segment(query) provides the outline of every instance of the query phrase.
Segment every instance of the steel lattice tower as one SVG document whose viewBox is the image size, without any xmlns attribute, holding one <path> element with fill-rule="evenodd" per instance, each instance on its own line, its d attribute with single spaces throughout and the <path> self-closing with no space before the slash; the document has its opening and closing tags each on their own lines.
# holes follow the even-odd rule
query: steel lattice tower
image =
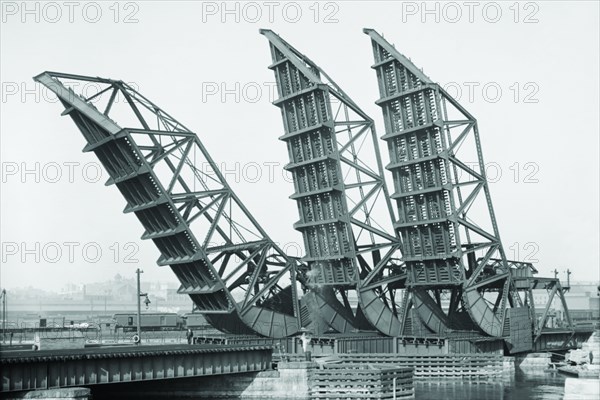
<svg viewBox="0 0 600 400">
<path fill-rule="evenodd" d="M 273 242 L 231 189 L 196 134 L 187 128 L 123 81 L 50 72 L 45 72 L 33 78 L 55 93 L 65 107 L 63 114 L 71 117 L 87 141 L 84 152 L 94 152 L 111 177 L 106 185 L 115 185 L 126 199 L 125 213 L 134 213 L 145 228 L 142 238 L 152 240 L 162 254 L 157 264 L 170 267 L 181 282 L 179 293 L 188 294 L 199 311 L 203 313 L 211 324 L 222 331 L 234 333 L 254 333 L 274 337 L 288 336 L 300 331 L 300 312 L 296 290 L 296 260 L 289 257 Z M 76 94 L 72 87 L 96 86 L 95 95 L 88 97 Z"/>
<path fill-rule="evenodd" d="M 308 308 L 328 325 L 339 332 L 346 332 L 352 329 L 377 329 L 388 333 L 394 319 L 385 302 L 394 303 L 395 285 L 403 285 L 406 275 L 403 266 L 399 261 L 399 240 L 394 235 L 391 223 L 393 211 L 384 180 L 374 123 L 326 73 L 307 57 L 269 29 L 260 31 L 269 40 L 273 64 L 269 68 L 275 72 L 279 98 L 273 103 L 281 109 L 285 133 L 280 139 L 286 142 L 290 159 L 286 167 L 293 175 L 295 193 L 290 197 L 297 202 L 300 220 L 293 226 L 303 234 L 306 255 L 302 260 L 311 269 L 308 273 L 311 292 L 306 296 Z M 383 210 L 384 220 L 376 220 L 374 215 Z M 353 295 L 358 301 L 358 307 L 352 307 Z"/>
<path fill-rule="evenodd" d="M 491 336 L 503 336 L 507 306 L 521 306 L 521 299 L 516 293 L 499 235 L 486 176 L 477 122 L 460 104 L 372 29 L 364 30 L 371 37 L 381 98 L 376 102 L 382 108 L 386 132 L 383 138 L 387 143 L 391 162 L 387 167 L 393 174 L 395 191 L 391 196 L 396 202 L 399 216 L 394 225 L 402 239 L 403 260 L 407 263 L 409 285 L 414 294 L 413 302 L 422 319 L 432 331 L 442 333 L 454 330 L 473 329 L 473 324 Z M 479 216 L 479 225 L 468 217 L 474 207 L 483 208 L 488 216 L 486 222 Z M 449 294 L 450 298 L 446 310 L 442 305 L 442 297 Z M 475 168 L 465 162 L 472 155 L 476 159 Z"/>
</svg>

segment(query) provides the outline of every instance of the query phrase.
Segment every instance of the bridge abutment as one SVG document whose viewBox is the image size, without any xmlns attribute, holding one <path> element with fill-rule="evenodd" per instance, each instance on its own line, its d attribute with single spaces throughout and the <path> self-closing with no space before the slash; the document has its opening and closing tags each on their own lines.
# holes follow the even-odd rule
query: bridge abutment
<svg viewBox="0 0 600 400">
<path fill-rule="evenodd" d="M 88 388 L 73 387 L 75 388 L 47 389 L 49 390 L 35 390 L 33 391 L 16 393 L 8 395 L 4 400 L 22 400 L 26 399 L 45 400 L 87 400 L 91 399 L 91 390 Z"/>
</svg>

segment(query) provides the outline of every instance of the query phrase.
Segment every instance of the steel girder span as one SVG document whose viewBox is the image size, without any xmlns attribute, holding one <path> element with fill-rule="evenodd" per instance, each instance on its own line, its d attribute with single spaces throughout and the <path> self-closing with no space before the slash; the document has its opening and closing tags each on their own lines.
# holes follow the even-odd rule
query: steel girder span
<svg viewBox="0 0 600 400">
<path fill-rule="evenodd" d="M 371 38 L 381 99 L 376 102 L 382 109 L 386 133 L 383 137 L 389 147 L 390 163 L 387 167 L 392 173 L 395 191 L 391 196 L 397 203 L 398 219 L 394 225 L 402 241 L 403 260 L 407 265 L 409 285 L 413 293 L 413 302 L 422 320 L 434 332 L 443 333 L 451 331 L 477 328 L 492 336 L 507 336 L 509 308 L 522 306 L 522 301 L 516 290 L 500 239 L 487 181 L 476 119 L 444 90 L 427 76 L 374 30 L 365 28 L 365 32 Z"/>
<path fill-rule="evenodd" d="M 287 256 L 269 237 L 231 189 L 197 135 L 123 81 L 50 72 L 45 72 L 33 78 L 57 95 L 65 108 L 63 114 L 71 117 L 87 141 L 84 152 L 94 152 L 110 176 L 107 185 L 115 185 L 126 199 L 125 213 L 135 213 L 145 229 L 142 239 L 152 239 L 161 254 L 157 265 L 169 266 L 181 282 L 179 293 L 188 294 L 197 308 L 215 328 L 231 333 L 257 334 L 273 337 L 289 336 L 299 331 L 301 326 L 297 289 L 296 260 Z M 75 93 L 74 86 L 95 94 L 87 97 Z"/>
<path fill-rule="evenodd" d="M 406 271 L 399 259 L 400 243 L 392 225 L 394 214 L 385 183 L 374 122 L 322 69 L 275 33 L 269 30 L 259 30 L 269 41 L 272 59 L 270 67 L 274 72 L 280 98 L 273 103 L 280 108 L 285 132 L 280 138 L 287 144 L 290 162 L 285 168 L 292 173 L 295 192 L 290 198 L 296 200 L 300 219 L 294 226 L 303 236 L 306 254 L 302 261 L 309 266 L 308 283 L 311 290 L 303 299 L 314 318 L 313 330 L 320 333 L 324 330 L 316 326 L 319 322 L 341 333 L 365 329 L 376 329 L 385 334 L 400 335 L 403 311 L 407 306 L 408 293 L 405 289 Z"/>
</svg>

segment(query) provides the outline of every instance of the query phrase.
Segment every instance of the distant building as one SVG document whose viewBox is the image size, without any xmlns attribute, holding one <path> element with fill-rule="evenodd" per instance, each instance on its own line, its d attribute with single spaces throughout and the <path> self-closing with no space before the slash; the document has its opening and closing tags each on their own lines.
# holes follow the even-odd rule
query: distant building
<svg viewBox="0 0 600 400">
<path fill-rule="evenodd" d="M 109 316 L 115 313 L 136 311 L 137 307 L 137 283 L 134 277 L 126 278 L 118 274 L 108 281 L 80 284 L 68 283 L 57 293 L 42 290 L 30 287 L 10 290 L 9 316 L 14 320 L 23 319 L 29 320 L 51 316 L 57 316 L 75 320 L 85 320 L 96 315 Z M 177 293 L 178 284 L 174 282 L 155 282 L 141 281 L 141 292 L 147 293 L 151 302 L 148 308 L 143 304 L 143 311 L 179 312 L 183 313 L 190 312 L 192 308 L 192 301 L 188 295 L 182 295 Z"/>
<path fill-rule="evenodd" d="M 599 297 L 597 292 L 599 284 L 598 282 L 577 282 L 579 283 L 572 284 L 569 291 L 565 295 L 565 296 L 569 309 L 580 310 L 599 310 Z"/>
<path fill-rule="evenodd" d="M 599 315 L 600 299 L 598 295 L 598 287 L 600 282 L 572 282 L 568 288 L 563 287 L 566 291 L 564 295 L 571 317 L 575 322 L 597 320 Z M 559 296 L 555 296 L 550 306 L 548 314 L 548 326 L 553 327 L 560 326 L 565 318 L 563 306 Z M 543 314 L 548 301 L 550 292 L 546 290 L 536 290 L 534 293 L 534 304 L 538 315 Z"/>
<path fill-rule="evenodd" d="M 117 274 L 113 279 L 108 281 L 84 284 L 77 284 L 67 283 L 60 293 L 62 298 L 66 300 L 81 301 L 104 301 L 106 300 L 124 302 L 135 302 L 136 298 L 136 284 L 134 279 L 123 279 L 121 275 Z"/>
</svg>

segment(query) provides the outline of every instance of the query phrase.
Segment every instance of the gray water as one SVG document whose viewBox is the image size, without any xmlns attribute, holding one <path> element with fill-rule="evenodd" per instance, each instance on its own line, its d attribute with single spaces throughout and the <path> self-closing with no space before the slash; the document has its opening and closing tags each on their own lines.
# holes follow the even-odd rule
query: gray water
<svg viewBox="0 0 600 400">
<path fill-rule="evenodd" d="M 477 383 L 457 382 L 446 383 L 426 382 L 416 382 L 415 387 L 415 400 L 562 400 L 564 396 L 564 387 L 565 377 L 555 372 L 527 373 L 517 372 L 513 378 L 500 380 L 496 382 L 481 382 Z"/>
<path fill-rule="evenodd" d="M 415 400 L 563 400 L 565 376 L 555 372 L 524 373 L 518 370 L 514 377 L 501 379 L 496 381 L 470 382 L 460 381 L 451 381 L 441 382 L 432 378 L 432 382 L 420 380 L 415 383 Z M 218 400 L 200 398 L 196 400 Z"/>
<path fill-rule="evenodd" d="M 419 380 L 415 382 L 415 400 L 563 400 L 564 392 L 565 376 L 555 372 L 546 372 L 542 371 L 525 373 L 519 370 L 514 375 L 509 377 L 500 375 L 497 380 L 476 382 L 470 381 L 442 381 L 438 378 L 431 378 L 431 380 Z M 216 399 L 189 393 L 177 395 L 173 398 L 173 393 L 162 395 L 159 390 L 153 393 L 146 390 L 137 391 L 130 389 L 127 393 L 123 392 L 121 384 L 95 387 L 93 391 L 93 398 L 97 400 L 113 400 L 117 398 L 126 400 L 141 399 L 164 399 L 168 398 L 202 400 L 239 400 L 235 398 L 221 398 Z M 139 389 L 146 388 L 146 383 L 137 383 Z"/>
</svg>

